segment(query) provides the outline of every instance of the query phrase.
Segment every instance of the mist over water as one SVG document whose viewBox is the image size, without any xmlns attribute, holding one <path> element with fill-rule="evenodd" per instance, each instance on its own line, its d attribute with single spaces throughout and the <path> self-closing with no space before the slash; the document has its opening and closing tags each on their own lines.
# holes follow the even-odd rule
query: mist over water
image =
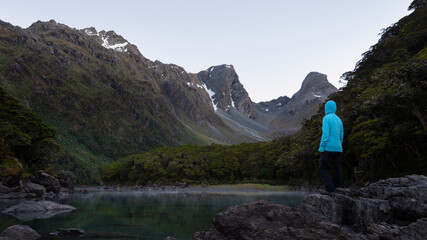
<svg viewBox="0 0 427 240">
<path fill-rule="evenodd" d="M 236 189 L 215 188 L 208 190 L 192 189 L 184 191 L 114 191 L 110 192 L 102 191 L 85 194 L 76 194 L 55 200 L 61 204 L 66 204 L 76 207 L 75 211 L 58 215 L 49 219 L 38 219 L 26 222 L 22 222 L 10 216 L 0 215 L 1 231 L 10 225 L 19 224 L 29 225 L 46 239 L 50 232 L 54 232 L 59 228 L 81 228 L 87 232 L 87 239 L 95 238 L 100 239 L 163 239 L 169 235 L 181 239 L 191 239 L 194 232 L 203 230 L 212 227 L 212 220 L 215 215 L 230 206 L 262 200 L 266 200 L 271 202 L 295 207 L 299 205 L 306 193 L 300 192 L 295 192 Z M 12 202 L 0 204 L 2 209 Z"/>
</svg>

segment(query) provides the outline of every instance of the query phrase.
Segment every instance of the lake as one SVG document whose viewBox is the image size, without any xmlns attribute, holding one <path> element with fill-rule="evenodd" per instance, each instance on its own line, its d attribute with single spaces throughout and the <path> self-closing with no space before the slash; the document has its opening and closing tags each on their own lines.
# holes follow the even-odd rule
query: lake
<svg viewBox="0 0 427 240">
<path fill-rule="evenodd" d="M 67 213 L 60 214 L 48 219 L 39 219 L 23 222 L 10 216 L 0 215 L 0 231 L 11 225 L 18 224 L 29 225 L 45 238 L 49 238 L 49 233 L 61 228 L 81 228 L 87 232 L 87 236 L 81 239 L 163 239 L 169 235 L 181 239 L 191 239 L 194 232 L 203 230 L 213 226 L 211 222 L 215 215 L 230 206 L 264 200 L 289 206 L 298 206 L 306 193 L 271 189 L 219 187 L 159 190 L 125 191 L 91 191 L 85 194 L 81 193 L 65 196 L 51 200 L 64 204 L 75 206 L 77 210 Z M 0 202 L 1 209 L 2 209 L 15 203 L 10 202 Z"/>
</svg>

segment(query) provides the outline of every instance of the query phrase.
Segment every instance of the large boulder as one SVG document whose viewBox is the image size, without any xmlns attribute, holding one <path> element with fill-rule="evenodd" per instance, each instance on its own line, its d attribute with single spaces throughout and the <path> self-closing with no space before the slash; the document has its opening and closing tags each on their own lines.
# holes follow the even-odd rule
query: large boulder
<svg viewBox="0 0 427 240">
<path fill-rule="evenodd" d="M 336 193 L 328 194 L 311 194 L 306 197 L 298 208 L 294 208 L 273 204 L 263 201 L 232 207 L 221 213 L 217 214 L 213 220 L 214 227 L 208 230 L 195 233 L 194 238 L 198 240 L 207 239 L 334 239 L 376 240 L 389 239 L 422 240 L 427 236 L 427 177 L 418 175 L 411 175 L 406 177 L 383 180 L 360 189 L 338 189 Z"/>
<path fill-rule="evenodd" d="M 231 207 L 225 211 L 217 214 L 213 220 L 214 228 L 201 232 L 196 233 L 193 238 L 197 240 L 248 239 L 269 239 L 273 240 L 290 239 L 349 239 L 343 230 L 341 230 L 339 225 L 328 222 L 309 222 L 305 221 L 304 215 L 296 208 L 289 207 L 282 205 L 273 204 L 265 201 L 258 201 L 258 202 Z"/>
<path fill-rule="evenodd" d="M 58 194 L 60 191 L 60 183 L 58 179 L 49 174 L 43 170 L 39 170 L 35 175 L 31 177 L 31 181 L 34 183 L 39 184 L 45 187 L 47 192 L 51 191 L 56 194 Z"/>
<path fill-rule="evenodd" d="M 307 219 L 311 219 L 317 221 L 328 221 L 340 225 L 348 226 L 358 232 L 368 232 L 368 228 L 373 224 L 382 222 L 404 226 L 416 222 L 419 218 L 427 218 L 427 177 L 419 175 L 411 175 L 405 177 L 382 180 L 360 189 L 348 189 L 339 191 L 339 193 L 329 195 L 313 194 L 306 197 L 303 201 L 300 207 L 305 214 Z"/>
<path fill-rule="evenodd" d="M 29 182 L 24 185 L 24 189 L 26 193 L 33 193 L 38 197 L 43 196 L 46 192 L 46 188 L 44 186 L 37 184 Z"/>
<path fill-rule="evenodd" d="M 9 227 L 0 234 L 0 240 L 36 240 L 41 238 L 41 236 L 34 230 L 30 227 L 25 225 L 14 225 Z"/>
<path fill-rule="evenodd" d="M 73 173 L 69 171 L 62 170 L 58 173 L 57 177 L 59 181 L 61 187 L 67 188 L 69 192 L 74 192 L 74 175 Z"/>
<path fill-rule="evenodd" d="M 0 212 L 2 213 L 11 215 L 17 218 L 22 221 L 29 221 L 35 219 L 44 219 L 49 218 L 61 213 L 69 212 L 76 209 L 72 206 L 60 204 L 54 202 L 48 201 L 25 201 L 18 204 L 5 209 Z"/>
</svg>

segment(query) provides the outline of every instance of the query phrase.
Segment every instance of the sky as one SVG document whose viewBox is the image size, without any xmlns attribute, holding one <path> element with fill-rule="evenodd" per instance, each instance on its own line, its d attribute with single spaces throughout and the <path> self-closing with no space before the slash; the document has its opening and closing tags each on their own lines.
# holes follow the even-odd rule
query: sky
<svg viewBox="0 0 427 240">
<path fill-rule="evenodd" d="M 179 65 L 189 72 L 197 73 L 212 66 L 223 64 L 232 64 L 253 102 L 268 101 L 284 95 L 290 97 L 299 90 L 304 79 L 309 72 L 316 71 L 327 75 L 329 81 L 338 88 L 343 85 L 338 82 L 343 73 L 353 70 L 361 55 L 379 40 L 381 30 L 388 27 L 410 13 L 407 9 L 412 0 L 308 0 L 301 1 L 291 0 L 122 0 L 71 0 L 67 1 L 49 0 L 1 0 L 0 20 L 26 28 L 38 20 L 45 21 L 54 20 L 73 28 L 80 29 L 93 26 L 98 30 L 113 30 L 135 45 L 146 58 Z"/>
</svg>

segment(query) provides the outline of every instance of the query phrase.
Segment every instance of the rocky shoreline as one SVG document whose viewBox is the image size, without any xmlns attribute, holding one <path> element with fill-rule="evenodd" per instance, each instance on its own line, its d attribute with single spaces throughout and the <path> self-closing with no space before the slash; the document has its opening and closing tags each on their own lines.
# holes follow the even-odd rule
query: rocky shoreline
<svg viewBox="0 0 427 240">
<path fill-rule="evenodd" d="M 340 189 L 336 193 L 328 194 L 309 194 L 298 208 L 294 208 L 262 201 L 248 204 L 230 207 L 225 211 L 217 214 L 213 220 L 213 228 L 195 233 L 193 239 L 198 240 L 253 239 L 338 239 L 371 240 L 394 239 L 423 240 L 427 235 L 427 176 L 411 175 L 405 177 L 382 180 L 360 189 Z"/>
<path fill-rule="evenodd" d="M 427 176 L 411 175 L 405 177 L 382 180 L 362 188 L 353 188 L 339 189 L 334 193 L 329 194 L 315 193 L 306 196 L 299 207 L 291 207 L 262 201 L 229 207 L 226 211 L 217 214 L 213 220 L 213 228 L 194 233 L 193 240 L 260 239 L 303 239 L 307 240 L 322 239 L 380 240 L 389 239 L 422 240 L 427 236 Z M 27 206 L 26 209 L 35 213 L 36 218 L 54 216 L 48 212 L 54 209 L 53 213 L 59 213 L 63 211 L 71 211 L 75 208 L 46 201 L 26 201 L 19 204 Z M 187 191 L 194 188 L 186 186 L 156 186 L 152 187 L 110 187 L 76 188 L 77 193 L 100 191 Z M 39 239 L 40 235 L 26 225 L 13 225 L 0 234 L 0 239 L 10 239 L 10 236 L 18 236 L 12 239 Z M 51 236 L 69 236 L 73 235 L 88 236 L 83 229 L 59 229 Z M 13 215 L 19 219 L 19 212 L 24 212 L 24 207 L 15 206 L 2 210 L 3 213 Z M 29 215 L 24 213 L 25 221 Z M 199 185 L 199 189 L 208 188 Z M 171 236 L 165 239 L 176 239 Z"/>
<path fill-rule="evenodd" d="M 68 194 L 74 192 L 74 175 L 70 171 L 66 171 L 62 170 L 55 177 L 42 169 L 35 174 L 28 179 L 24 180 L 22 178 L 22 173 L 18 175 L 5 177 L 1 180 L 0 185 L 0 199 L 14 199 L 35 198 L 40 197 L 53 196 L 61 194 Z"/>
</svg>

